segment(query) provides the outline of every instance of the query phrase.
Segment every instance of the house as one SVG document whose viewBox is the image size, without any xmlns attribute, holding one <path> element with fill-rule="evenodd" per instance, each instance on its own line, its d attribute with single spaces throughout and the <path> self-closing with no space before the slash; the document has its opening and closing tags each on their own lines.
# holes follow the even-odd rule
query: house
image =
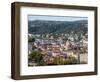
<svg viewBox="0 0 100 82">
<path fill-rule="evenodd" d="M 59 56 L 61 54 L 58 52 L 53 52 L 52 55 L 54 57 Z"/>
</svg>

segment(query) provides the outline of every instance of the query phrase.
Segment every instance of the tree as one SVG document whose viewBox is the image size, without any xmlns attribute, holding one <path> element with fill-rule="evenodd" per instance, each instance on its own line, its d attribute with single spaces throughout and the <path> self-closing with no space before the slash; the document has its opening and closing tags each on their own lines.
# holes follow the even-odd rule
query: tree
<svg viewBox="0 0 100 82">
<path fill-rule="evenodd" d="M 34 37 L 30 38 L 29 36 L 28 42 L 35 42 L 35 38 Z"/>
<path fill-rule="evenodd" d="M 42 52 L 37 51 L 33 51 L 30 55 L 29 53 L 29 59 L 30 61 L 34 61 L 34 62 L 38 64 L 36 65 L 45 65 L 46 64 L 43 59 L 43 57 L 41 53 Z"/>
<path fill-rule="evenodd" d="M 65 60 L 65 64 L 76 64 L 77 62 L 76 58 L 72 56 L 70 56 Z"/>
<path fill-rule="evenodd" d="M 76 64 L 77 62 L 78 61 L 74 58 L 76 57 L 70 56 L 66 59 L 65 59 L 61 57 L 54 57 L 53 63 L 55 64 L 53 65 L 63 65 Z"/>
<path fill-rule="evenodd" d="M 60 57 L 54 57 L 53 63 L 56 65 L 64 65 L 65 62 L 62 57 L 58 56 Z"/>
</svg>

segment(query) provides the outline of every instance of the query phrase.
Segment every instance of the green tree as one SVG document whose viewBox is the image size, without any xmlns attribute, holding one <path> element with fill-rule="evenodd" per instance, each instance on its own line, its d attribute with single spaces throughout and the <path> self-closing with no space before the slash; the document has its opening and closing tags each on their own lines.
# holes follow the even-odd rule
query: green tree
<svg viewBox="0 0 100 82">
<path fill-rule="evenodd" d="M 43 61 L 43 57 L 41 53 L 42 52 L 37 51 L 33 51 L 30 55 L 29 53 L 29 59 L 30 61 L 34 61 L 34 62 L 38 64 L 36 65 L 43 65 L 47 64 Z"/>
<path fill-rule="evenodd" d="M 77 62 L 76 58 L 72 56 L 70 56 L 65 60 L 65 64 L 76 64 Z"/>
<path fill-rule="evenodd" d="M 54 57 L 54 61 L 53 59 L 54 63 L 54 64 L 59 65 L 63 65 L 64 63 L 64 61 L 62 57 Z"/>
<path fill-rule="evenodd" d="M 28 42 L 35 42 L 35 38 L 34 37 L 30 38 L 29 36 Z"/>
<path fill-rule="evenodd" d="M 65 59 L 61 57 L 54 57 L 53 63 L 56 65 L 63 65 L 76 64 L 77 63 L 77 59 L 76 61 L 75 57 L 70 56 L 66 59 Z"/>
</svg>

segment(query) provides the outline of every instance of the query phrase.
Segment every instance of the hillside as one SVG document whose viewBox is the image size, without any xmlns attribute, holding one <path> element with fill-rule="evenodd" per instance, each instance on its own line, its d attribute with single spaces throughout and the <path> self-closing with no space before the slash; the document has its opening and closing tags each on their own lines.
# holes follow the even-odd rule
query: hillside
<svg viewBox="0 0 100 82">
<path fill-rule="evenodd" d="M 39 34 L 50 33 L 59 33 L 57 34 L 62 33 L 69 33 L 73 31 L 75 33 L 79 32 L 83 33 L 87 33 L 87 20 L 73 21 L 51 21 L 39 20 L 35 20 L 33 21 L 28 21 L 28 29 L 29 33 Z"/>
</svg>

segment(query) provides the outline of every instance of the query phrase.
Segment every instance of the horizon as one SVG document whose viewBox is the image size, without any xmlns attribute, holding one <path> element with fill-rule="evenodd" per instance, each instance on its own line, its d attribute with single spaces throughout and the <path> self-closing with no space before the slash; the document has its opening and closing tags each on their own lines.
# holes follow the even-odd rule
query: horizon
<svg viewBox="0 0 100 82">
<path fill-rule="evenodd" d="M 67 16 L 48 16 L 38 15 L 40 16 L 36 15 L 29 15 L 28 17 L 28 21 L 34 21 L 38 20 L 49 21 L 71 21 L 69 22 L 73 21 L 77 21 L 86 20 L 89 18 L 87 17 L 81 17 Z"/>
</svg>

